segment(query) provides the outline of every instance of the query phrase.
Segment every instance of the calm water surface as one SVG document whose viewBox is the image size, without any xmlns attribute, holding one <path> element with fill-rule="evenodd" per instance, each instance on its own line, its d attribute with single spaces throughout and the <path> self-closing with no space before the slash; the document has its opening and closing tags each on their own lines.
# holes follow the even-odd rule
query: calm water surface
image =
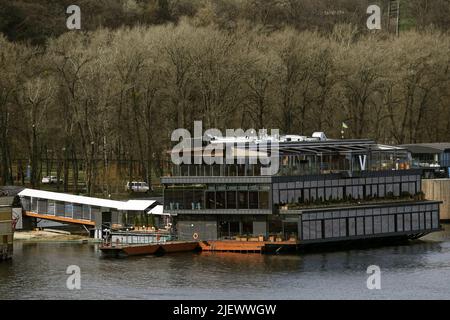
<svg viewBox="0 0 450 320">
<path fill-rule="evenodd" d="M 125 259 L 103 259 L 97 245 L 61 243 L 34 243 L 16 242 L 13 261 L 0 263 L 0 299 L 7 299 L 289 299 L 450 299 L 450 226 L 446 225 L 444 232 L 432 234 L 423 240 L 404 245 L 345 251 L 278 256 L 253 254 L 209 253 L 188 253 L 168 255 L 161 257 L 148 256 Z M 66 286 L 66 269 L 68 265 L 78 265 L 81 270 L 81 290 L 68 290 Z M 369 265 L 378 265 L 381 269 L 381 290 L 368 290 L 366 286 L 367 275 L 366 270 Z"/>
</svg>

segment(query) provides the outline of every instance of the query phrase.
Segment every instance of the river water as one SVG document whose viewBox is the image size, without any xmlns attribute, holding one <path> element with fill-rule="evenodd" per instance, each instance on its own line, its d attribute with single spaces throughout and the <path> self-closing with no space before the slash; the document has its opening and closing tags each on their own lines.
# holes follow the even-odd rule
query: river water
<svg viewBox="0 0 450 320">
<path fill-rule="evenodd" d="M 187 253 L 167 255 L 161 257 L 149 256 L 124 259 L 108 259 L 102 257 L 97 245 L 68 243 L 39 243 L 15 242 L 14 260 L 0 263 L 0 299 L 7 299 L 290 299 L 450 299 L 450 225 L 445 225 L 445 231 L 433 234 L 409 244 L 343 251 L 289 255 L 273 255 L 218 253 Z M 81 290 L 68 290 L 66 282 L 69 275 L 65 273 L 69 265 L 79 265 L 81 273 Z M 367 267 L 375 264 L 381 268 L 381 290 L 368 290 L 367 285 Z"/>
</svg>

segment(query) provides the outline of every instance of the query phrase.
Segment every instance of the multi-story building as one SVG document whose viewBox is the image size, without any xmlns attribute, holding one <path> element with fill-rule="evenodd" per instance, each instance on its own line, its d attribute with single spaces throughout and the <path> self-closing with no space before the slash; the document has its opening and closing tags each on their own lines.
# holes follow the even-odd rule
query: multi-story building
<svg viewBox="0 0 450 320">
<path fill-rule="evenodd" d="M 233 162 L 224 160 L 222 164 L 209 164 L 201 163 L 172 165 L 171 175 L 161 178 L 164 189 L 164 210 L 176 216 L 176 229 L 179 239 L 186 240 L 198 239 L 203 240 L 229 239 L 238 236 L 247 235 L 279 240 L 294 240 L 305 243 L 331 242 L 345 240 L 391 237 L 414 238 L 440 229 L 439 220 L 439 202 L 422 200 L 420 169 L 411 169 L 411 154 L 404 148 L 378 144 L 371 140 L 329 140 L 322 134 L 314 134 L 312 138 L 299 136 L 270 137 L 266 142 L 271 147 L 261 151 L 260 145 L 262 140 L 249 139 L 217 139 L 199 148 L 193 143 L 190 150 L 185 149 L 183 155 L 189 151 L 192 157 L 203 152 L 213 143 L 220 143 L 239 159 Z M 279 162 L 279 169 L 271 175 L 261 175 L 266 166 L 251 160 L 262 152 Z M 212 156 L 225 158 L 228 153 L 215 150 Z"/>
</svg>

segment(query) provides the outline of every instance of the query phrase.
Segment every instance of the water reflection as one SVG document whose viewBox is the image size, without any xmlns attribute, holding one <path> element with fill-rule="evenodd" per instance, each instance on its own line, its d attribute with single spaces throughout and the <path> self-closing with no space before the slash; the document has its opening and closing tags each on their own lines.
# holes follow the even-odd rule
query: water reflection
<svg viewBox="0 0 450 320">
<path fill-rule="evenodd" d="M 0 299 L 109 299 L 113 298 L 130 299 L 268 299 L 331 298 L 336 299 L 359 298 L 450 298 L 450 229 L 447 225 L 444 231 L 407 244 L 366 249 L 291 255 L 272 255 L 225 253 L 193 253 L 168 255 L 161 257 L 150 256 L 125 259 L 103 259 L 96 245 L 61 243 L 15 243 L 15 255 L 12 261 L 0 264 Z M 66 288 L 66 267 L 72 264 L 80 266 L 82 275 L 82 291 L 71 291 Z M 371 291 L 366 288 L 367 268 L 371 264 L 380 265 L 382 272 L 382 290 Z"/>
</svg>

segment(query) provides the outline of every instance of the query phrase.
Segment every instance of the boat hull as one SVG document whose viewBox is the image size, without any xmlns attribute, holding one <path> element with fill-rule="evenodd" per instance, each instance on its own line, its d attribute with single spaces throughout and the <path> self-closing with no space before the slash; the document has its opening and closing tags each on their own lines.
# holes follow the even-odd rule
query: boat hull
<svg viewBox="0 0 450 320">
<path fill-rule="evenodd" d="M 105 256 L 110 257 L 123 257 L 145 255 L 160 255 L 168 253 L 185 252 L 190 252 L 195 251 L 198 247 L 198 242 L 169 242 L 171 243 L 151 244 L 147 244 L 139 245 L 135 244 L 114 246 L 103 245 L 99 248 Z"/>
</svg>

